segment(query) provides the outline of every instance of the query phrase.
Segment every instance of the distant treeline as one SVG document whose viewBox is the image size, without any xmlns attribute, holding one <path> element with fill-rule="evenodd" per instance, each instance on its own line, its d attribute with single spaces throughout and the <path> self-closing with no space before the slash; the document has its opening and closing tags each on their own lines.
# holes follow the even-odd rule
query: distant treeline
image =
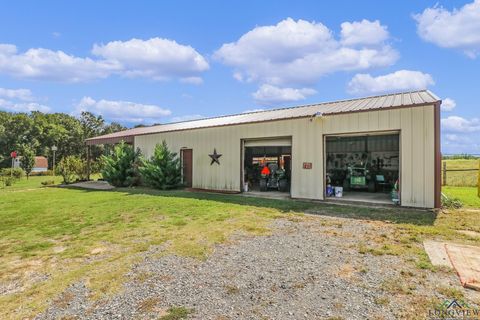
<svg viewBox="0 0 480 320">
<path fill-rule="evenodd" d="M 464 159 L 468 160 L 475 159 L 479 159 L 480 157 L 480 155 L 478 154 L 469 154 L 463 153 L 465 154 L 448 154 L 442 155 L 442 159 L 446 160 L 450 159 L 453 160 Z"/>
<path fill-rule="evenodd" d="M 70 155 L 78 156 L 84 158 L 86 157 L 85 139 L 99 135 L 111 133 L 127 129 L 118 123 L 106 123 L 104 119 L 89 112 L 82 112 L 80 116 L 76 117 L 63 113 L 44 113 L 36 111 L 29 113 L 13 113 L 0 111 L 0 167 L 8 167 L 10 164 L 10 153 L 16 150 L 21 157 L 22 151 L 28 148 L 33 149 L 36 155 L 48 157 L 50 167 L 52 160 L 52 152 L 51 148 L 54 144 L 58 148 L 56 155 L 57 161 L 65 156 Z M 93 159 L 98 158 L 104 151 L 103 146 L 92 146 L 91 153 Z"/>
</svg>

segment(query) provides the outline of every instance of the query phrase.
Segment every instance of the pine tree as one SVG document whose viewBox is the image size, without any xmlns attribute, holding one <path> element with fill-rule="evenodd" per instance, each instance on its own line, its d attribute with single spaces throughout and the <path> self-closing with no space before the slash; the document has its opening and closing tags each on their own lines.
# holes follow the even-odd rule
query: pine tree
<svg viewBox="0 0 480 320">
<path fill-rule="evenodd" d="M 157 144 L 154 150 L 154 153 L 150 160 L 143 159 L 139 168 L 143 181 L 149 186 L 163 190 L 177 188 L 181 182 L 181 176 L 180 161 L 176 153 L 169 150 L 165 140 L 161 144 Z"/>
<path fill-rule="evenodd" d="M 137 168 L 140 155 L 140 151 L 134 151 L 133 147 L 127 144 L 122 141 L 114 147 L 112 154 L 109 156 L 103 156 L 101 157 L 103 164 L 102 176 L 107 181 L 114 186 L 119 187 L 123 187 L 132 186 L 138 184 L 139 178 Z"/>
</svg>

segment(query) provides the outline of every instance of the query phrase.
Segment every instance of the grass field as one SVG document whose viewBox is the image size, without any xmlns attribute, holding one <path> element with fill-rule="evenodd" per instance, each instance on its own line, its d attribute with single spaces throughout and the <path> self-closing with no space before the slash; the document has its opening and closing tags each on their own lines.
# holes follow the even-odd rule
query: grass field
<svg viewBox="0 0 480 320">
<path fill-rule="evenodd" d="M 379 248 L 369 248 L 377 254 L 400 253 L 415 249 L 421 263 L 428 265 L 422 252 L 416 244 L 421 238 L 434 236 L 451 238 L 457 236 L 455 229 L 465 229 L 480 231 L 480 224 L 477 213 L 461 210 L 437 215 L 432 212 L 414 210 L 354 207 L 299 201 L 262 199 L 229 195 L 175 191 L 164 192 L 141 188 L 106 191 L 89 191 L 69 188 L 41 187 L 40 182 L 51 178 L 45 177 L 31 177 L 28 181 L 23 179 L 12 187 L 0 190 L 0 305 L 4 318 L 25 318 L 39 313 L 60 293 L 71 283 L 84 279 L 93 293 L 91 298 L 95 299 L 115 292 L 121 288 L 125 274 L 139 258 L 139 254 L 157 246 L 165 247 L 161 254 L 171 253 L 203 259 L 209 254 L 215 244 L 228 241 L 231 234 L 260 235 L 269 233 L 269 223 L 274 219 L 282 217 L 293 220 L 306 218 L 302 213 L 307 211 L 325 215 L 357 219 L 389 221 L 399 241 Z"/>
<path fill-rule="evenodd" d="M 451 198 L 456 198 L 462 201 L 463 205 L 467 207 L 476 208 L 480 208 L 480 199 L 477 194 L 478 191 L 476 187 L 463 187 L 447 186 L 443 186 L 441 191 Z"/>
<path fill-rule="evenodd" d="M 477 186 L 478 176 L 478 170 L 476 171 L 453 171 L 447 172 L 447 186 L 461 186 L 465 187 L 470 186 L 470 187 Z M 479 159 L 448 159 L 446 160 L 442 160 L 442 171 L 443 169 L 443 163 L 446 163 L 447 170 L 452 169 L 478 169 L 479 165 Z"/>
</svg>

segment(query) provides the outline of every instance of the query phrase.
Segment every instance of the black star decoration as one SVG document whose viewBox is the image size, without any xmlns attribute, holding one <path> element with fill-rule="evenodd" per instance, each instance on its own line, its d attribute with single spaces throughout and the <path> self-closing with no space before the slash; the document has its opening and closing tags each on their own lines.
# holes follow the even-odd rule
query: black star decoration
<svg viewBox="0 0 480 320">
<path fill-rule="evenodd" d="M 214 150 L 213 154 L 209 154 L 210 158 L 212 159 L 211 161 L 211 165 L 213 165 L 214 163 L 218 163 L 216 164 L 220 165 L 219 159 L 222 155 L 223 154 L 218 154 L 216 150 L 216 148 L 214 148 Z"/>
</svg>

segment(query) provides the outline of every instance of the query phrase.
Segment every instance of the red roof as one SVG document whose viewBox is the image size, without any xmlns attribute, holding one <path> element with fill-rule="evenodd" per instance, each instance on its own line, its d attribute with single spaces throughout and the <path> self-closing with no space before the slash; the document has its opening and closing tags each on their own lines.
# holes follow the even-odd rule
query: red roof
<svg viewBox="0 0 480 320">
<path fill-rule="evenodd" d="M 48 161 L 46 157 L 40 156 L 36 156 L 35 159 L 35 168 L 47 168 L 48 170 Z"/>
</svg>

